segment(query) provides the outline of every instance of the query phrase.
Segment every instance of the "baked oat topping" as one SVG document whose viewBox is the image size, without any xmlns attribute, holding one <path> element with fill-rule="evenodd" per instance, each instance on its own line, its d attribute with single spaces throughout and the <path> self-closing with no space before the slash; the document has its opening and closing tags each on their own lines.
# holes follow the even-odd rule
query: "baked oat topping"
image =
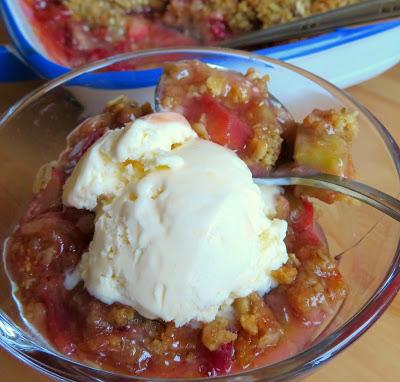
<svg viewBox="0 0 400 382">
<path fill-rule="evenodd" d="M 49 55 L 59 63 L 72 67 L 76 67 L 86 63 L 120 53 L 144 49 L 196 45 L 215 45 L 218 41 L 250 31 L 287 22 L 313 14 L 338 8 L 365 0 L 17 0 L 24 2 L 29 10 L 28 17 Z M 132 68 L 132 64 L 125 62 L 113 66 L 112 69 L 123 70 Z"/>
</svg>

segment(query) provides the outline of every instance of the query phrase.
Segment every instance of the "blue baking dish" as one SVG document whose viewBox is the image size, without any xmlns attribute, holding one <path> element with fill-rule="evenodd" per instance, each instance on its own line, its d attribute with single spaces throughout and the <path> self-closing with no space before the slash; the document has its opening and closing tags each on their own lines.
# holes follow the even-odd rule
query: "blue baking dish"
<svg viewBox="0 0 400 382">
<path fill-rule="evenodd" d="M 346 28 L 339 28 L 333 32 L 303 40 L 257 50 L 257 53 L 289 62 L 319 75 L 341 87 L 348 87 L 372 77 L 391 67 L 400 61 L 400 20 L 394 20 L 360 27 Z M 43 78 L 51 79 L 67 72 L 69 68 L 60 65 L 49 58 L 30 25 L 22 9 L 18 0 L 0 0 L 2 15 L 14 47 L 0 47 L 0 81 L 12 81 L 32 79 L 36 75 Z M 109 72 L 91 74 L 97 78 L 101 75 L 101 83 L 103 88 L 116 89 L 131 86 L 132 81 L 137 82 L 129 72 Z M 155 71 L 148 70 L 141 72 L 142 86 L 148 81 L 150 85 L 153 81 Z M 89 75 L 82 84 L 77 83 L 73 85 L 93 86 Z"/>
</svg>

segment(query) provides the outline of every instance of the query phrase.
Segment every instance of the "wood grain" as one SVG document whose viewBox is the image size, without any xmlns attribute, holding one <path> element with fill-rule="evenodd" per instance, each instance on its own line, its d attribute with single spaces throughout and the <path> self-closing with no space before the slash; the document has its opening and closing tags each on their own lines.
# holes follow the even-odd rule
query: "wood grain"
<svg viewBox="0 0 400 382">
<path fill-rule="evenodd" d="M 351 381 L 376 382 L 380 381 L 395 382 L 400 381 L 400 295 L 398 295 L 389 308 L 373 327 L 354 344 L 326 365 L 317 370 L 314 374 L 303 380 L 307 382 L 321 382 Z M 400 65 L 398 65 L 381 76 L 347 90 L 363 103 L 388 129 L 399 143 L 400 141 Z M 41 375 L 0 349 L 0 380 L 6 382 L 49 382 L 50 379 Z M 0 85 L 0 110 L 4 110 L 5 107 L 38 84 L 33 82 L 28 84 L 16 84 Z M 0 41 L 5 41 L 0 22 Z"/>
<path fill-rule="evenodd" d="M 400 381 L 400 293 L 385 313 L 360 339 L 329 363 L 321 368 L 314 374 L 308 377 L 303 381 L 310 382 L 321 382 L 352 381 L 375 382 L 379 381 L 396 382 Z M 366 106 L 386 127 L 398 143 L 400 143 L 400 64 L 378 77 L 347 90 Z"/>
</svg>

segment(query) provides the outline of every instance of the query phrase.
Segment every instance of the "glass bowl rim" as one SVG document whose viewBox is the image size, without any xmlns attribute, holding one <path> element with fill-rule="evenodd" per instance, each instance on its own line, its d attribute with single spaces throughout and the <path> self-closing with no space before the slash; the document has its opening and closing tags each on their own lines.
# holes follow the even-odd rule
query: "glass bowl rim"
<svg viewBox="0 0 400 382">
<path fill-rule="evenodd" d="M 325 362 L 343 350 L 363 334 L 382 314 L 396 295 L 400 288 L 400 239 L 395 252 L 393 261 L 383 280 L 374 293 L 358 312 L 336 330 L 320 342 L 291 357 L 269 365 L 251 369 L 236 373 L 216 377 L 194 378 L 176 378 L 172 379 L 160 378 L 151 378 L 152 381 L 167 382 L 188 380 L 192 381 L 223 380 L 240 380 L 245 377 L 259 378 L 269 376 L 268 381 L 279 381 L 298 376 Z M 154 49 L 120 54 L 82 66 L 50 81 L 24 96 L 7 110 L 0 118 L 0 129 L 28 106 L 52 90 L 81 75 L 130 59 L 149 58 L 161 55 L 177 53 L 186 54 L 211 54 L 228 56 L 245 59 L 249 61 L 259 61 L 286 69 L 310 80 L 325 90 L 335 98 L 337 93 L 353 106 L 357 110 L 364 115 L 379 134 L 390 154 L 399 178 L 400 178 L 400 148 L 389 132 L 375 116 L 351 95 L 322 78 L 303 69 L 282 61 L 254 53 L 224 48 L 208 48 L 188 47 L 175 49 L 168 48 L 162 49 Z M 77 367 L 87 372 L 101 373 L 102 376 L 119 377 L 127 381 L 148 381 L 149 378 L 133 375 L 132 376 L 95 368 L 44 348 L 28 340 L 36 351 L 50 356 L 71 366 Z M 0 335 L 0 345 L 19 359 L 49 375 L 57 376 L 57 370 L 47 368 L 28 351 L 13 349 L 5 343 Z"/>
</svg>

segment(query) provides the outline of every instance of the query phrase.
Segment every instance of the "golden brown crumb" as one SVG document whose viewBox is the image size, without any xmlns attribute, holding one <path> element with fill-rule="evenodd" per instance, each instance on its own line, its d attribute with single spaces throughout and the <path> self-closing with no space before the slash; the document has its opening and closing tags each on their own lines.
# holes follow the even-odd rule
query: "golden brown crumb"
<svg viewBox="0 0 400 382">
<path fill-rule="evenodd" d="M 296 278 L 298 272 L 296 268 L 293 266 L 286 264 L 276 270 L 271 272 L 272 277 L 280 284 L 288 285 L 293 283 Z"/>
<path fill-rule="evenodd" d="M 148 102 L 140 105 L 135 101 L 131 100 L 125 96 L 121 96 L 108 102 L 103 112 L 111 113 L 115 122 L 121 126 L 136 119 L 153 112 L 153 110 L 151 106 Z"/>
<path fill-rule="evenodd" d="M 236 340 L 237 334 L 232 332 L 227 329 L 228 325 L 228 320 L 220 317 L 207 324 L 205 324 L 202 330 L 202 335 L 201 339 L 203 344 L 211 351 L 215 351 L 221 346 Z"/>
<path fill-rule="evenodd" d="M 315 248 L 306 246 L 299 249 L 297 254 L 300 258 L 307 256 L 309 260 L 302 263 L 301 270 L 293 283 L 285 288 L 287 292 L 288 300 L 292 308 L 300 315 L 305 315 L 317 308 L 329 309 L 330 304 L 340 301 L 347 295 L 347 288 L 340 275 L 335 261 L 331 259 L 330 253 L 326 247 L 317 247 Z M 313 256 L 310 258 L 310 250 Z"/>
<path fill-rule="evenodd" d="M 63 0 L 63 4 L 68 8 L 74 18 L 79 21 L 83 21 L 89 28 L 108 27 L 108 38 L 112 40 L 117 40 L 121 38 L 125 35 L 128 17 L 133 13 L 139 13 L 151 9 L 160 10 L 165 6 L 166 0 Z"/>
<path fill-rule="evenodd" d="M 357 112 L 350 112 L 344 108 L 338 110 L 334 109 L 326 110 L 315 110 L 305 118 L 302 124 L 302 128 L 311 130 L 313 133 L 321 135 L 329 135 L 333 133 L 339 136 L 347 142 L 345 143 L 351 144 L 358 131 L 357 116 Z"/>
<path fill-rule="evenodd" d="M 108 313 L 108 320 L 114 325 L 118 327 L 122 327 L 126 326 L 131 323 L 135 316 L 135 311 L 131 308 L 126 306 L 114 305 Z"/>
<path fill-rule="evenodd" d="M 108 339 L 108 344 L 111 350 L 116 352 L 120 352 L 123 345 L 123 342 L 120 336 L 114 335 L 116 336 L 111 335 Z"/>
<path fill-rule="evenodd" d="M 225 78 L 221 75 L 222 76 L 215 75 L 211 75 L 206 81 L 206 85 L 213 95 L 213 96 L 217 97 L 223 95 L 224 88 L 226 83 L 225 82 Z"/>
<path fill-rule="evenodd" d="M 253 293 L 248 296 L 243 298 L 239 298 L 235 300 L 233 306 L 236 317 L 244 331 L 251 336 L 257 336 L 260 342 L 259 346 L 271 346 L 277 344 L 267 340 L 267 337 L 272 340 L 272 338 L 279 339 L 282 333 L 280 326 L 276 321 L 272 313 L 263 300 L 257 293 Z"/>
<path fill-rule="evenodd" d="M 179 330 L 172 322 L 167 323 L 165 326 L 157 321 L 152 322 L 153 327 L 150 326 L 148 332 L 153 336 L 157 337 L 151 342 L 150 347 L 151 351 L 158 355 L 164 355 L 168 354 L 173 360 L 175 354 L 179 354 L 180 350 L 181 352 L 180 346 L 184 346 L 184 344 L 179 344 L 177 348 L 177 338 Z"/>
<path fill-rule="evenodd" d="M 247 314 L 250 310 L 251 305 L 249 296 L 243 298 L 239 298 L 235 300 L 233 305 L 236 316 L 240 318 L 241 315 Z"/>
<path fill-rule="evenodd" d="M 245 104 L 249 101 L 250 97 L 250 91 L 248 87 L 243 84 L 237 84 L 237 83 L 232 85 L 230 91 L 229 89 L 228 98 L 230 98 L 231 102 L 237 104 Z"/>
<path fill-rule="evenodd" d="M 312 13 L 316 13 L 325 12 L 329 10 L 334 9 L 348 5 L 354 4 L 364 0 L 314 0 L 310 2 L 312 3 L 310 8 Z"/>
<path fill-rule="evenodd" d="M 267 169 L 270 169 L 276 162 L 278 158 L 280 152 L 281 146 L 283 140 L 281 137 L 281 131 L 277 128 L 272 130 L 264 126 L 257 125 L 253 127 L 254 134 L 247 147 L 247 152 L 251 160 L 256 163 L 260 164 Z M 275 116 L 273 119 L 275 120 Z"/>
<path fill-rule="evenodd" d="M 245 313 L 240 316 L 240 323 L 243 329 L 249 334 L 253 336 L 254 336 L 258 334 L 257 316 L 258 315 Z"/>
<path fill-rule="evenodd" d="M 238 364 L 243 368 L 248 367 L 254 358 L 259 354 L 265 351 L 268 347 L 272 347 L 277 345 L 283 333 L 282 327 L 275 318 L 274 315 L 265 302 L 257 293 L 253 293 L 248 296 L 243 298 L 239 298 L 235 300 L 233 305 L 235 316 L 240 325 L 241 329 L 235 342 L 235 353 Z"/>
</svg>

